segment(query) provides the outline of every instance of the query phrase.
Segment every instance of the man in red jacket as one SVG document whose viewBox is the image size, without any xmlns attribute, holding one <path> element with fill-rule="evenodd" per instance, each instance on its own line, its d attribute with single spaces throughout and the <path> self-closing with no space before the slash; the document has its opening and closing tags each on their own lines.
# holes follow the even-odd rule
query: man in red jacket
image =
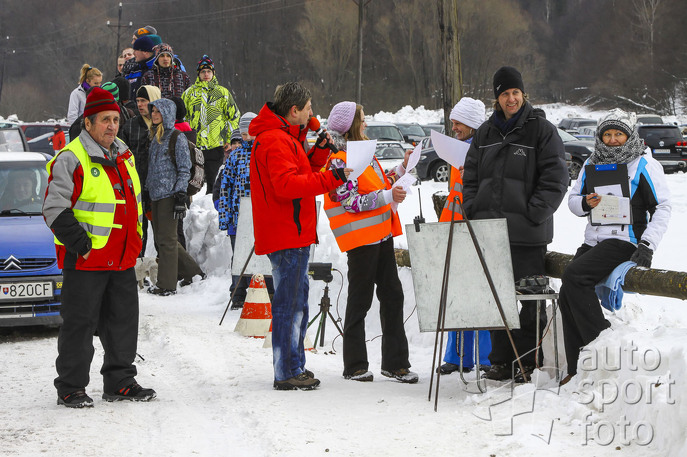
<svg viewBox="0 0 687 457">
<path fill-rule="evenodd" d="M 155 397 L 155 390 L 142 388 L 135 380 L 137 370 L 133 363 L 136 353 L 138 330 L 138 291 L 134 268 L 142 244 L 141 235 L 142 208 L 140 201 L 141 187 L 131 151 L 116 135 L 119 125 L 120 108 L 110 92 L 95 86 L 88 94 L 84 112 L 84 130 L 48 163 L 50 176 L 43 207 L 44 220 L 54 233 L 59 268 L 64 269 L 60 312 L 63 320 L 58 339 L 57 377 L 54 382 L 58 395 L 57 404 L 73 408 L 93 407 L 93 400 L 84 392 L 89 380 L 90 365 L 94 354 L 93 335 L 97 329 L 104 351 L 102 371 L 104 385 L 102 398 L 107 401 L 127 400 L 146 401 Z"/>
<path fill-rule="evenodd" d="M 267 254 L 271 262 L 275 289 L 272 305 L 272 337 L 274 373 L 274 388 L 278 390 L 312 390 L 321 383 L 305 366 L 304 340 L 309 315 L 308 298 L 309 285 L 307 274 L 310 245 L 317 242 L 316 225 L 317 219 L 315 197 L 337 187 L 346 181 L 351 170 L 341 168 L 323 171 L 329 152 L 326 141 L 320 142 L 306 153 L 304 147 L 308 121 L 312 115 L 310 91 L 298 83 L 288 82 L 276 88 L 273 104 L 268 102 L 250 124 L 249 134 L 255 137 L 250 166 L 250 182 L 255 241 L 255 254 L 260 255 Z"/>
</svg>

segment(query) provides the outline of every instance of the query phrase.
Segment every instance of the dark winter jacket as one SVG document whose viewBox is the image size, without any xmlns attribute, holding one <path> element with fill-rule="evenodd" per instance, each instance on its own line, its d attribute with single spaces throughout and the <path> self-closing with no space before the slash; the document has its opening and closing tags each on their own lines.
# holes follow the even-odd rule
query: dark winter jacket
<svg viewBox="0 0 687 457">
<path fill-rule="evenodd" d="M 122 75 L 130 82 L 130 91 L 129 100 L 135 100 L 137 91 L 140 86 L 143 85 L 141 81 L 144 73 L 152 68 L 153 64 L 155 61 L 155 55 L 148 60 L 141 62 L 137 62 L 134 57 L 125 62 L 122 71 Z"/>
<path fill-rule="evenodd" d="M 268 102 L 250 124 L 249 131 L 250 135 L 255 137 L 250 164 L 250 185 L 255 241 L 255 253 L 259 255 L 266 254 L 285 249 L 306 247 L 317 242 L 315 197 L 335 188 L 345 182 L 345 178 L 338 178 L 339 174 L 331 170 L 322 171 L 330 150 L 314 147 L 306 154 L 303 146 L 307 130 L 305 126 L 291 125 L 283 118 L 274 113 Z"/>
<path fill-rule="evenodd" d="M 142 77 L 142 85 L 151 85 L 160 88 L 161 92 L 163 98 L 169 98 L 173 96 L 181 97 L 184 91 L 191 85 L 191 81 L 187 73 L 173 65 L 166 68 L 160 67 L 156 63 L 152 68 L 144 73 Z"/>
<path fill-rule="evenodd" d="M 161 113 L 164 130 L 160 143 L 155 136 L 150 141 L 148 172 L 146 180 L 146 188 L 152 201 L 156 201 L 173 196 L 176 192 L 186 192 L 190 175 L 191 161 L 189 147 L 181 133 L 177 139 L 175 148 L 176 168 L 175 168 L 168 150 L 171 136 L 175 130 L 174 126 L 176 115 L 176 106 L 173 101 L 165 98 L 150 102 L 150 106 L 156 106 Z"/>
<path fill-rule="evenodd" d="M 568 176 L 565 161 L 563 143 L 554 126 L 535 111 L 529 102 L 525 102 L 518 120 L 509 132 L 502 133 L 497 124 L 503 125 L 503 115 L 497 111 L 477 130 L 466 157 L 463 184 L 464 205 L 467 216 L 472 219 L 507 218 L 509 242 L 513 245 L 540 246 L 550 243 L 553 237 L 553 215 L 560 204 L 567 190 Z M 496 121 L 495 116 L 501 116 L 500 123 Z"/>
<path fill-rule="evenodd" d="M 146 182 L 148 163 L 148 152 L 150 143 L 148 127 L 144 120 L 142 115 L 138 115 L 128 120 L 124 125 L 120 138 L 127 145 L 134 155 L 137 171 L 142 184 Z"/>
</svg>

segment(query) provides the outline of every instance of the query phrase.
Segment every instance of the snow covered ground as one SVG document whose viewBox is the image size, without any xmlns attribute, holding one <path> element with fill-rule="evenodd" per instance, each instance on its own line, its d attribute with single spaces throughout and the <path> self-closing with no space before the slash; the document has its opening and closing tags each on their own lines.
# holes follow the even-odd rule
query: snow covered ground
<svg viewBox="0 0 687 457">
<path fill-rule="evenodd" d="M 229 455 L 233 456 L 358 455 L 446 455 L 513 456 L 547 452 L 560 456 L 603 456 L 615 453 L 626 456 L 687 456 L 687 383 L 687 309 L 681 300 L 626 294 L 623 308 L 610 318 L 613 325 L 590 346 L 598 367 L 582 372 L 560 391 L 550 369 L 542 370 L 534 383 L 511 388 L 506 384 L 489 382 L 486 394 L 479 394 L 473 381 L 465 387 L 455 374 L 442 377 L 437 413 L 428 397 L 435 334 L 419 332 L 410 269 L 399 269 L 404 283 L 406 326 L 413 369 L 421 375 L 419 384 L 403 385 L 380 376 L 380 324 L 375 303 L 367 320 L 368 353 L 375 380 L 371 383 L 357 383 L 342 379 L 341 337 L 334 338 L 334 326 L 328 321 L 325 347 L 307 355 L 308 366 L 323 383 L 317 391 L 285 392 L 272 390 L 271 350 L 263 348 L 263 340 L 243 337 L 233 331 L 241 312 L 230 310 L 222 326 L 218 325 L 229 298 L 228 260 L 231 250 L 227 236 L 219 232 L 209 196 L 197 197 L 186 220 L 189 249 L 210 277 L 184 288 L 174 297 L 155 297 L 141 292 L 139 353 L 146 360 L 137 360 L 139 383 L 157 389 L 158 399 L 146 404 L 101 402 L 102 386 L 99 371 L 102 351 L 98 340 L 88 391 L 95 400 L 95 408 L 78 411 L 58 407 L 52 381 L 55 375 L 56 331 L 33 332 L 21 337 L 0 334 L 0 454 L 11 456 L 96 456 Z M 684 228 L 687 224 L 687 174 L 668 175 L 673 201 L 673 216 L 668 230 L 654 257 L 653 267 L 685 271 Z M 549 249 L 572 254 L 582 241 L 585 221 L 572 216 L 564 203 L 555 215 L 555 238 Z M 332 262 L 345 278 L 346 266 L 322 214 L 319 230 L 321 244 L 315 248 L 315 260 Z M 333 315 L 344 315 L 347 286 L 336 273 L 330 288 Z M 425 181 L 420 187 L 426 221 L 435 221 L 430 194 L 446 190 L 446 185 Z M 436 112 L 407 109 L 394 120 L 436 121 L 441 116 Z M 417 191 L 398 210 L 406 225 L 418 214 Z M 311 280 L 311 317 L 317 312 L 324 284 Z M 553 122 L 580 108 L 550 105 L 544 108 Z M 546 365 L 553 366 L 550 334 L 545 345 Z M 396 238 L 396 247 L 408 247 L 404 236 Z M 444 263 L 437 261 L 437 275 Z"/>
</svg>

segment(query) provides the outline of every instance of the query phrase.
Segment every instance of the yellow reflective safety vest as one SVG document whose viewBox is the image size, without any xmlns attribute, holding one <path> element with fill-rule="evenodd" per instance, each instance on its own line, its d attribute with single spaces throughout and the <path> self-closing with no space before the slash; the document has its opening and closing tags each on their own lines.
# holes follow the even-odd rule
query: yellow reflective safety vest
<svg viewBox="0 0 687 457">
<path fill-rule="evenodd" d="M 459 170 L 455 167 L 451 167 L 450 176 L 450 191 L 439 219 L 440 222 L 450 222 L 452 218 L 452 213 L 455 213 L 454 220 L 463 220 L 463 215 L 460 205 L 454 202 L 456 197 L 458 197 L 460 202 L 463 203 L 463 181 Z"/>
<path fill-rule="evenodd" d="M 47 164 L 48 173 L 50 173 L 53 161 L 65 150 L 71 151 L 80 162 L 83 172 L 83 182 L 81 192 L 72 209 L 74 216 L 87 233 L 92 242 L 92 249 L 101 249 L 106 246 L 111 232 L 113 228 L 123 228 L 115 220 L 117 205 L 125 205 L 127 201 L 115 193 L 115 187 L 121 185 L 118 183 L 114 186 L 102 164 L 93 161 L 77 136 Z M 130 181 L 123 184 L 133 186 L 137 203 L 137 233 L 142 237 L 142 213 L 141 186 L 132 155 L 124 161 Z M 55 236 L 54 241 L 56 245 L 63 245 Z"/>
<path fill-rule="evenodd" d="M 390 204 L 368 211 L 363 211 L 359 213 L 352 213 L 345 210 L 340 203 L 332 200 L 327 192 L 324 196 L 325 210 L 338 245 L 341 251 L 345 252 L 358 247 L 380 241 L 390 234 L 397 236 L 403 233 L 398 215 L 391 208 Z M 368 166 L 358 178 L 358 191 L 361 195 L 384 189 L 391 189 L 391 185 L 386 177 L 382 181 L 372 166 Z M 328 165 L 334 157 L 346 161 L 346 151 L 340 151 L 330 156 Z M 378 162 L 379 169 L 383 169 Z"/>
</svg>

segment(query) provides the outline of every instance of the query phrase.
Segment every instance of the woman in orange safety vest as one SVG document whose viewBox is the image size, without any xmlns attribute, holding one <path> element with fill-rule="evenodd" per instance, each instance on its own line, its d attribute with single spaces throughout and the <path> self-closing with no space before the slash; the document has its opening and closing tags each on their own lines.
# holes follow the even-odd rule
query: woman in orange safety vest
<svg viewBox="0 0 687 457">
<path fill-rule="evenodd" d="M 403 319 L 404 296 L 395 261 L 393 237 L 402 234 L 401 224 L 392 203 L 401 203 L 407 194 L 401 187 L 392 188 L 392 184 L 405 172 L 410 150 L 406 155 L 403 164 L 386 174 L 375 157 L 356 180 L 349 181 L 325 195 L 325 210 L 339 247 L 348 257 L 348 296 L 345 316 L 343 342 L 344 378 L 359 381 L 373 381 L 373 375 L 369 368 L 365 339 L 365 317 L 372 304 L 375 284 L 380 305 L 380 314 L 382 329 L 382 351 L 381 374 L 406 383 L 415 383 L 419 380 L 416 373 L 409 371 L 408 346 Z M 366 126 L 363 107 L 352 102 L 341 102 L 333 107 L 328 120 L 328 127 L 333 144 L 340 150 L 329 157 L 329 167 L 342 167 L 346 162 L 346 141 L 367 140 L 364 131 Z"/>
<path fill-rule="evenodd" d="M 463 97 L 454 107 L 450 114 L 452 129 L 457 139 L 470 143 L 475 132 L 485 120 L 485 105 L 480 100 L 476 100 L 469 97 Z M 450 222 L 452 217 L 456 220 L 461 220 L 463 215 L 459 204 L 454 203 L 456 196 L 462 202 L 462 182 L 462 166 L 459 168 L 451 167 L 449 187 L 450 191 L 439 220 L 441 222 Z M 444 358 L 444 364 L 439 367 L 440 374 L 449 374 L 460 369 L 459 339 L 456 331 L 449 332 L 446 350 Z M 474 366 L 474 331 L 464 331 L 463 354 L 463 372 L 471 372 Z M 490 366 L 488 357 L 491 350 L 491 343 L 489 331 L 481 331 L 479 335 L 479 354 L 480 364 L 486 368 Z"/>
</svg>

